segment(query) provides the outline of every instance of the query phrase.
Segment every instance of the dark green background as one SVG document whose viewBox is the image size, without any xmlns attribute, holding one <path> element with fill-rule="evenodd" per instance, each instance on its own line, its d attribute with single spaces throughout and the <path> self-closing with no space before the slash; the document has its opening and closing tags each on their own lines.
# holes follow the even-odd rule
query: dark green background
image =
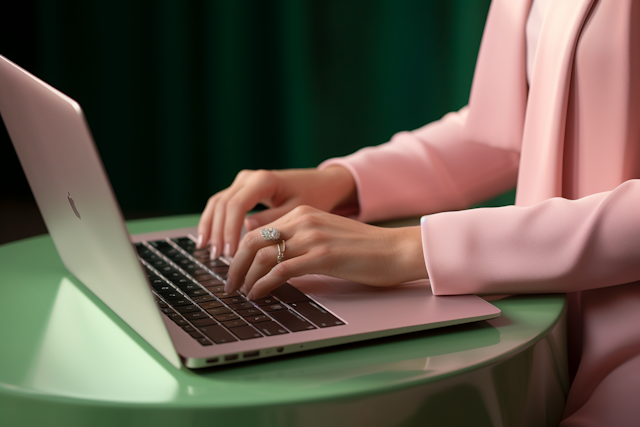
<svg viewBox="0 0 640 427">
<path fill-rule="evenodd" d="M 396 131 L 414 129 L 466 104 L 489 1 L 485 0 L 321 0 L 81 1 L 43 0 L 2 6 L 3 20 L 10 24 L 2 30 L 0 52 L 72 97 L 82 104 L 116 193 L 127 217 L 199 212 L 211 194 L 229 185 L 236 173 L 243 168 L 313 167 L 328 157 L 348 154 L 363 146 L 386 142 Z M 1 156 L 3 196 L 19 196 L 24 190 L 19 184 L 7 185 L 20 172 L 9 144 L 3 138 Z"/>
</svg>

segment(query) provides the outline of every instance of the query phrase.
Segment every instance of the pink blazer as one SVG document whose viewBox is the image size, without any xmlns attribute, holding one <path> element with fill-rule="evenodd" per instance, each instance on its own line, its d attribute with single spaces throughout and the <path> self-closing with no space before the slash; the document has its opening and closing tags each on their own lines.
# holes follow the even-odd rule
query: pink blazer
<svg viewBox="0 0 640 427">
<path fill-rule="evenodd" d="M 360 207 L 359 220 L 368 221 L 435 213 L 422 218 L 423 251 L 434 294 L 570 292 L 569 341 L 580 362 L 567 401 L 563 426 L 640 426 L 640 282 L 640 258 L 640 26 L 640 4 L 631 0 L 555 0 L 541 30 L 531 83 L 527 85 L 525 31 L 531 0 L 494 0 L 486 23 L 468 106 L 418 130 L 396 134 L 388 144 L 365 148 L 345 158 L 328 160 L 321 167 L 337 163 L 349 169 L 357 182 Z M 453 212 L 510 189 L 517 184 L 516 206 Z"/>
</svg>

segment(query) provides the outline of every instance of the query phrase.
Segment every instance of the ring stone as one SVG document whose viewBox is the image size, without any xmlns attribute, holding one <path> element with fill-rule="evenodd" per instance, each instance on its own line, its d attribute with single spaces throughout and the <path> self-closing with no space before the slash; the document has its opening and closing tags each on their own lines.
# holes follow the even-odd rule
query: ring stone
<svg viewBox="0 0 640 427">
<path fill-rule="evenodd" d="M 280 239 L 280 235 L 281 235 L 280 231 L 276 228 L 264 228 L 261 230 L 261 234 L 265 241 L 276 241 Z"/>
</svg>

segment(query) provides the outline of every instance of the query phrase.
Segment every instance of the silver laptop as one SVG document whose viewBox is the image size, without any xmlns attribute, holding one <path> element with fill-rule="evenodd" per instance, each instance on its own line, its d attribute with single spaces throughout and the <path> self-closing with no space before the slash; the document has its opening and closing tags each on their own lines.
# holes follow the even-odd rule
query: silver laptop
<svg viewBox="0 0 640 427">
<path fill-rule="evenodd" d="M 260 300 L 248 301 L 241 293 L 225 294 L 223 288 L 230 259 L 209 260 L 208 252 L 195 250 L 194 229 L 130 236 L 83 113 L 77 102 L 0 56 L 0 111 L 52 239 L 65 267 L 173 365 L 194 368 L 223 365 L 369 339 L 499 317 L 500 309 L 475 296 L 434 297 L 428 281 L 419 281 L 388 288 L 376 288 L 333 278 L 311 275 L 295 279 Z"/>
</svg>

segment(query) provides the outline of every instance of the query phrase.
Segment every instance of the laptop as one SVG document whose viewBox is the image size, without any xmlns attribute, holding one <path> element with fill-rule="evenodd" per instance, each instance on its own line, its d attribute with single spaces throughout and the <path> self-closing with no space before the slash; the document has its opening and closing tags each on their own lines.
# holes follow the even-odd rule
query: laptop
<svg viewBox="0 0 640 427">
<path fill-rule="evenodd" d="M 194 228 L 130 236 L 80 105 L 71 99 L 0 55 L 0 112 L 57 251 L 66 268 L 175 367 L 200 368 L 225 365 L 381 337 L 499 317 L 500 310 L 477 296 L 433 296 L 427 279 L 387 288 L 377 288 L 329 277 L 310 275 L 294 279 L 260 300 L 248 301 L 241 293 L 226 294 L 223 288 L 231 258 L 209 259 L 208 251 L 195 248 Z"/>
</svg>

